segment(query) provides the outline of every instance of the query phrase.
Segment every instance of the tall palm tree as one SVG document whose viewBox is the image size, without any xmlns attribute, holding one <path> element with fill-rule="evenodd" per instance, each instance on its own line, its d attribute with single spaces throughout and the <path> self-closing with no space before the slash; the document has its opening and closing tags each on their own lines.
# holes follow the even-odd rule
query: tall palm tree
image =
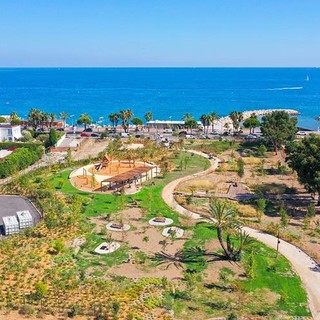
<svg viewBox="0 0 320 320">
<path fill-rule="evenodd" d="M 148 131 L 149 132 L 150 132 L 150 128 L 149 121 L 151 121 L 153 117 L 153 114 L 151 112 L 147 112 L 144 116 L 145 119 L 147 123 Z"/>
<path fill-rule="evenodd" d="M 243 119 L 243 113 L 241 112 L 236 111 L 232 111 L 229 115 L 230 118 L 233 124 L 234 130 L 238 131 L 240 126 L 240 123 Z"/>
<path fill-rule="evenodd" d="M 50 119 L 49 125 L 51 129 L 53 125 L 53 124 L 56 119 L 56 114 L 54 113 L 50 113 L 49 116 L 49 121 Z"/>
<path fill-rule="evenodd" d="M 28 115 L 28 122 L 31 127 L 35 132 L 39 126 L 40 126 L 42 118 L 42 113 L 39 109 L 31 108 Z"/>
<path fill-rule="evenodd" d="M 208 115 L 209 123 L 211 124 L 212 128 L 212 132 L 214 132 L 214 122 L 220 118 L 216 112 L 212 112 Z"/>
<path fill-rule="evenodd" d="M 185 122 L 190 119 L 193 119 L 193 117 L 191 113 L 188 112 L 183 115 L 182 120 L 186 121 Z"/>
<path fill-rule="evenodd" d="M 200 118 L 200 122 L 202 123 L 203 127 L 204 133 L 208 133 L 208 128 L 210 124 L 210 120 L 209 115 L 203 114 L 202 114 Z M 206 129 L 207 127 L 207 131 Z"/>
<path fill-rule="evenodd" d="M 121 110 L 119 113 L 120 119 L 122 120 L 122 124 L 123 128 L 126 133 L 128 132 L 129 124 L 130 120 L 133 116 L 133 114 L 132 110 L 128 109 L 129 110 Z"/>
<path fill-rule="evenodd" d="M 45 124 L 47 128 L 48 127 L 49 121 L 49 113 L 45 112 L 41 112 L 41 116 L 40 114 L 41 120 L 41 126 L 43 130 L 43 128 Z"/>
<path fill-rule="evenodd" d="M 64 120 L 64 129 L 66 126 L 66 120 L 71 116 L 69 114 L 65 112 L 61 112 L 59 116 L 60 116 L 60 118 Z"/>
<path fill-rule="evenodd" d="M 110 113 L 108 117 L 110 121 L 112 124 L 113 129 L 117 130 L 116 129 L 117 125 L 119 121 L 119 119 L 120 117 L 118 113 Z"/>
</svg>

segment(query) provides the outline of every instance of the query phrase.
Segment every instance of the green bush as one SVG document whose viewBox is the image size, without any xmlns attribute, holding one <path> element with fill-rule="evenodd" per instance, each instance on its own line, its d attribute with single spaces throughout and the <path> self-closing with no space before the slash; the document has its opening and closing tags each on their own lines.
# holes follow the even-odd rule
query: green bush
<svg viewBox="0 0 320 320">
<path fill-rule="evenodd" d="M 8 156 L 1 162 L 0 167 L 0 178 L 5 178 L 14 174 L 17 172 L 26 168 L 34 163 L 39 160 L 43 152 L 43 147 L 35 144 L 8 143 L 1 143 L 0 148 L 7 149 L 11 147 L 17 147 L 17 149 L 13 151 L 13 153 Z"/>
</svg>

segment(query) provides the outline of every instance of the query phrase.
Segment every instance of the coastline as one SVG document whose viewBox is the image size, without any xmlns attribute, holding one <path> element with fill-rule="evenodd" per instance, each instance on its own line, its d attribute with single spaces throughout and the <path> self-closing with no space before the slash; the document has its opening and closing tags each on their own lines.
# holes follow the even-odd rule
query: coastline
<svg viewBox="0 0 320 320">
<path fill-rule="evenodd" d="M 256 110 L 244 111 L 242 112 L 243 116 L 243 120 L 245 120 L 251 116 L 254 113 L 259 117 L 269 114 L 275 111 L 284 111 L 288 113 L 290 115 L 298 115 L 302 114 L 298 111 L 293 109 L 283 109 L 277 108 L 275 109 L 260 109 Z M 215 124 L 215 129 L 217 129 L 222 132 L 223 130 L 224 132 L 225 127 L 224 127 L 226 123 L 228 124 L 230 128 L 233 128 L 233 124 L 231 119 L 229 115 L 228 116 L 222 117 L 219 119 L 215 121 L 214 126 Z"/>
</svg>

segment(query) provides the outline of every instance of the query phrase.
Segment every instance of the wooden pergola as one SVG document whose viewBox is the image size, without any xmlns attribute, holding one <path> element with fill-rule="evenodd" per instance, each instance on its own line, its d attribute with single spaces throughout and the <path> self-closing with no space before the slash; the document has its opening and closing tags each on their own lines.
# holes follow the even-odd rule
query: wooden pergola
<svg viewBox="0 0 320 320">
<path fill-rule="evenodd" d="M 134 183 L 132 182 L 136 183 L 139 179 L 141 184 L 144 177 L 148 180 L 148 172 L 151 171 L 151 179 L 152 177 L 152 172 L 155 167 L 156 169 L 156 166 L 148 166 L 146 167 L 138 167 L 128 171 L 101 181 L 101 192 L 106 185 L 107 184 L 109 184 L 109 189 L 122 187 L 127 184 Z"/>
</svg>

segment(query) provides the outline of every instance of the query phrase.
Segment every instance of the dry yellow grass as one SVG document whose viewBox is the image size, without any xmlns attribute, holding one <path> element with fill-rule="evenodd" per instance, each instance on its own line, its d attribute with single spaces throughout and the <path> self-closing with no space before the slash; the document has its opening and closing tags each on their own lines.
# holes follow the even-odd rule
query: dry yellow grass
<svg viewBox="0 0 320 320">
<path fill-rule="evenodd" d="M 210 181 L 205 178 L 206 179 L 193 179 L 183 183 L 183 184 L 178 186 L 177 190 L 181 192 L 203 191 L 212 191 L 216 189 L 216 184 L 211 181 Z"/>
<path fill-rule="evenodd" d="M 261 162 L 261 158 L 259 158 L 251 156 L 252 157 L 244 157 L 242 158 L 245 164 L 248 165 L 260 164 Z"/>
<path fill-rule="evenodd" d="M 240 217 L 257 217 L 257 211 L 253 206 L 249 205 L 242 204 L 234 202 L 233 204 L 235 208 L 236 208 L 238 212 Z"/>
</svg>

